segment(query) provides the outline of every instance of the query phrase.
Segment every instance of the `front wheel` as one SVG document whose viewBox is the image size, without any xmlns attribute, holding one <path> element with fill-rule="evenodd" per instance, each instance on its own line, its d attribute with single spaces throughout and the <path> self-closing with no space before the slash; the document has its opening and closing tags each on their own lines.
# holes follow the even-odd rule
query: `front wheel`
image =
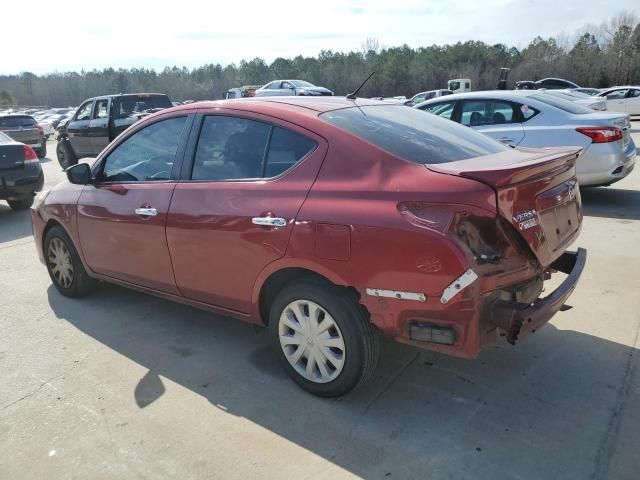
<svg viewBox="0 0 640 480">
<path fill-rule="evenodd" d="M 272 304 L 269 321 L 271 341 L 284 367 L 295 382 L 310 393 L 324 397 L 338 397 L 348 393 L 370 377 L 376 366 L 379 348 L 377 332 L 371 323 L 364 307 L 358 303 L 355 293 L 316 279 L 306 279 L 291 283 L 280 292 Z"/>
<path fill-rule="evenodd" d="M 80 297 L 85 295 L 90 292 L 94 285 L 95 281 L 87 275 L 81 260 L 70 238 L 62 227 L 55 226 L 46 233 L 44 241 L 44 251 L 48 272 L 53 283 L 57 290 L 63 295 L 69 297 Z"/>
<path fill-rule="evenodd" d="M 62 137 L 58 142 L 56 150 L 58 161 L 61 167 L 65 169 L 77 163 L 77 158 L 72 148 L 68 139 Z"/>
</svg>

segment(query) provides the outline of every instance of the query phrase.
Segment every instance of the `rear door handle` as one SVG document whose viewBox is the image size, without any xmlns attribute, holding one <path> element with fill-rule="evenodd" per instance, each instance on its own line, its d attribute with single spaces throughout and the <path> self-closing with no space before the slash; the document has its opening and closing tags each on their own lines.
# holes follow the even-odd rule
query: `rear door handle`
<svg viewBox="0 0 640 480">
<path fill-rule="evenodd" d="M 158 211 L 154 208 L 146 207 L 142 207 L 144 208 L 136 208 L 135 211 L 136 214 L 142 216 L 156 216 Z"/>
<path fill-rule="evenodd" d="M 256 225 L 274 227 L 283 227 L 287 225 L 286 219 L 278 217 L 252 217 L 252 223 Z"/>
<path fill-rule="evenodd" d="M 500 142 L 507 143 L 513 143 L 513 138 L 503 137 L 499 139 Z"/>
</svg>

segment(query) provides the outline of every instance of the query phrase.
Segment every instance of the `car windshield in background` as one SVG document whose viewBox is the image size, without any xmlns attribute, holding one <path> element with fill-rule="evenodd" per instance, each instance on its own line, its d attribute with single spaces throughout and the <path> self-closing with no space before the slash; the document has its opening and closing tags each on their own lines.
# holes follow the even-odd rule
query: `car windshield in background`
<svg viewBox="0 0 640 480">
<path fill-rule="evenodd" d="M 126 117 L 132 114 L 143 112 L 147 110 L 162 108 L 169 108 L 173 106 L 167 96 L 163 95 L 145 95 L 143 96 L 124 96 L 118 99 L 117 114 L 119 118 Z"/>
<path fill-rule="evenodd" d="M 6 128 L 6 129 L 18 127 L 35 127 L 37 124 L 34 118 L 29 116 L 12 116 L 0 118 L 0 128 Z"/>
<path fill-rule="evenodd" d="M 594 110 L 576 103 L 570 100 L 566 100 L 557 96 L 555 96 L 543 93 L 537 93 L 529 97 L 552 106 L 572 114 L 585 114 L 594 113 Z"/>
<path fill-rule="evenodd" d="M 321 114 L 320 118 L 352 134 L 365 140 L 390 153 L 406 160 L 421 164 L 436 164 L 462 160 L 501 152 L 510 148 L 502 144 L 468 128 L 451 121 L 414 109 L 399 105 L 383 105 L 350 108 L 331 111 Z"/>
<path fill-rule="evenodd" d="M 308 82 L 299 80 L 293 80 L 289 82 L 291 83 L 296 87 L 301 88 L 308 87 L 312 87 L 316 86 Z"/>
</svg>

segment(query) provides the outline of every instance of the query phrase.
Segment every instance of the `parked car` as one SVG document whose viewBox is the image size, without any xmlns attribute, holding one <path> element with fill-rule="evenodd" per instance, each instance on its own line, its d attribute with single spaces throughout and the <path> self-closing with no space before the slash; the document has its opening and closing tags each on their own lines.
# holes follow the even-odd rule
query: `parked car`
<svg viewBox="0 0 640 480">
<path fill-rule="evenodd" d="M 579 146 L 584 150 L 577 162 L 577 177 L 581 186 L 592 186 L 609 185 L 627 176 L 634 167 L 636 159 L 636 147 L 630 135 L 630 122 L 628 114 L 598 112 L 546 92 L 537 90 L 522 90 L 518 91 L 499 91 L 477 92 L 450 96 L 425 102 L 415 107 L 455 121 L 512 146 L 525 147 Z"/>
<path fill-rule="evenodd" d="M 454 79 L 448 80 L 447 85 L 447 89 L 455 93 L 462 93 L 471 91 L 471 83 L 470 79 L 466 78 L 460 78 L 458 79 Z"/>
<path fill-rule="evenodd" d="M 542 90 L 547 94 L 568 100 L 598 111 L 606 111 L 607 107 L 606 102 L 599 97 L 595 97 L 569 90 L 546 90 Z"/>
<path fill-rule="evenodd" d="M 251 97 L 255 96 L 255 91 L 262 87 L 261 85 L 247 85 L 240 87 L 232 88 L 228 90 L 224 94 L 224 99 L 229 99 L 240 98 Z"/>
<path fill-rule="evenodd" d="M 625 112 L 631 115 L 640 115 L 640 86 L 628 86 L 626 87 L 615 87 L 602 91 L 598 96 L 606 101 L 607 109 L 611 111 Z"/>
<path fill-rule="evenodd" d="M 331 96 L 335 94 L 332 91 L 324 87 L 314 85 L 308 82 L 301 80 L 275 80 L 255 90 L 255 97 L 276 96 Z"/>
<path fill-rule="evenodd" d="M 40 159 L 46 157 L 46 140 L 44 134 L 43 128 L 39 126 L 34 118 L 30 115 L 18 114 L 0 115 L 0 131 L 17 141 L 24 143 L 35 150 Z"/>
<path fill-rule="evenodd" d="M 546 78 L 536 81 L 519 81 L 515 83 L 515 89 L 519 90 L 524 89 L 539 89 L 543 88 L 548 89 L 558 89 L 577 88 L 581 88 L 576 84 L 568 80 L 557 78 Z"/>
<path fill-rule="evenodd" d="M 438 98 L 442 96 L 453 94 L 452 90 L 444 89 L 437 89 L 418 93 L 414 95 L 411 99 L 407 100 L 404 104 L 408 106 L 413 106 L 433 98 Z"/>
<path fill-rule="evenodd" d="M 474 358 L 486 344 L 503 339 L 515 345 L 541 328 L 562 306 L 572 292 L 585 264 L 586 250 L 566 251 L 581 229 L 582 209 L 574 171 L 579 148 L 514 150 L 472 130 L 408 107 L 363 99 L 291 97 L 287 98 L 230 100 L 178 107 L 144 118 L 108 146 L 91 165 L 81 163 L 67 169 L 68 180 L 39 196 L 31 214 L 36 247 L 56 289 L 71 298 L 88 293 L 97 278 L 268 327 L 274 348 L 290 376 L 307 391 L 323 396 L 342 396 L 371 375 L 377 362 L 379 332 L 411 345 L 461 357 Z M 544 281 L 556 270 L 569 274 L 558 288 L 541 299 Z"/>
<path fill-rule="evenodd" d="M 135 93 L 131 94 L 110 95 L 91 98 L 83 102 L 69 121 L 62 129 L 58 128 L 57 154 L 60 165 L 65 168 L 77 163 L 79 159 L 87 157 L 95 157 L 117 136 L 127 128 L 145 116 L 162 109 L 173 107 L 168 95 L 153 93 Z"/>
<path fill-rule="evenodd" d="M 40 191 L 44 183 L 43 171 L 40 165 L 36 151 L 31 147 L 0 132 L 0 200 L 6 200 L 11 208 L 15 210 L 28 209 L 33 203 L 35 192 Z"/>
</svg>

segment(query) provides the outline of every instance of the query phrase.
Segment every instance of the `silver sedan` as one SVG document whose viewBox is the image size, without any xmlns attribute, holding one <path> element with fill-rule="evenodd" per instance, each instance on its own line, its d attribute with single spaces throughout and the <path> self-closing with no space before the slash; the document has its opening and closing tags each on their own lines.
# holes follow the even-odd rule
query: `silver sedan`
<svg viewBox="0 0 640 480">
<path fill-rule="evenodd" d="M 461 123 L 512 146 L 527 147 L 579 146 L 583 148 L 583 152 L 577 163 L 577 176 L 581 186 L 592 186 L 609 185 L 627 176 L 634 167 L 636 159 L 636 147 L 630 135 L 630 122 L 628 114 L 618 113 L 598 112 L 570 101 L 535 90 L 491 91 L 456 94 L 424 102 L 414 107 Z"/>
</svg>

